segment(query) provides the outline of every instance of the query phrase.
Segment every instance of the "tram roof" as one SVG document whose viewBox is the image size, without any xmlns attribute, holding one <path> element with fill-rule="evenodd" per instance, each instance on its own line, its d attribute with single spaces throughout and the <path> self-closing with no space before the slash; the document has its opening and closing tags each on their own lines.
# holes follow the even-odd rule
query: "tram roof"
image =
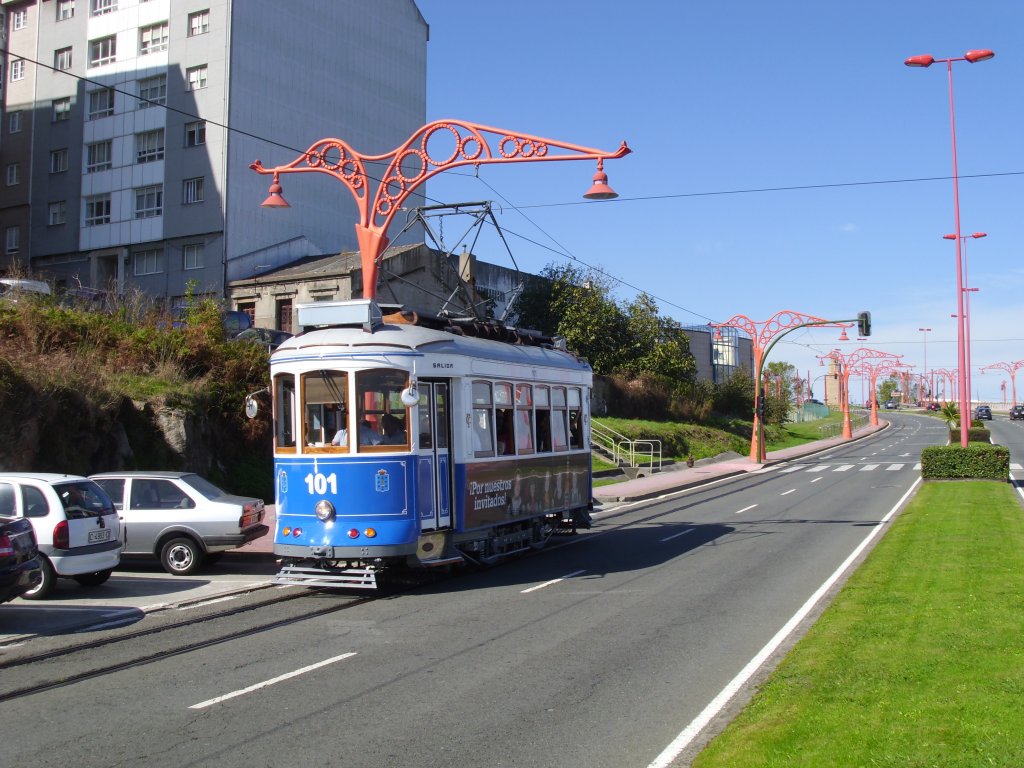
<svg viewBox="0 0 1024 768">
<path fill-rule="evenodd" d="M 586 361 L 570 352 L 555 347 L 552 341 L 535 333 L 486 323 L 454 321 L 437 318 L 421 318 L 412 312 L 386 314 L 380 323 L 373 326 L 333 326 L 310 329 L 283 342 L 272 355 L 275 361 L 293 360 L 311 355 L 385 354 L 389 352 L 404 351 L 477 358 L 503 362 L 586 370 L 590 368 Z"/>
</svg>

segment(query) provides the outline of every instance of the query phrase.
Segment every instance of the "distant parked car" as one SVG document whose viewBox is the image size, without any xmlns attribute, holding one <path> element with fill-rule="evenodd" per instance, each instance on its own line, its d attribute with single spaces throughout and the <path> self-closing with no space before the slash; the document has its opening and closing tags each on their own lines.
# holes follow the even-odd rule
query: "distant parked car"
<svg viewBox="0 0 1024 768">
<path fill-rule="evenodd" d="M 980 420 L 993 420 L 992 412 L 990 406 L 986 405 L 979 405 L 975 410 L 975 414 L 974 418 Z"/>
<path fill-rule="evenodd" d="M 3 277 L 0 281 L 0 298 L 15 303 L 23 296 L 51 296 L 51 289 L 48 283 L 38 280 Z"/>
<path fill-rule="evenodd" d="M 85 477 L 46 473 L 0 473 L 0 507 L 14 511 L 16 517 L 24 518 L 31 523 L 38 544 L 41 576 L 40 582 L 22 596 L 28 599 L 43 599 L 51 594 L 59 577 L 72 578 L 83 586 L 94 587 L 105 583 L 119 562 L 122 547 L 120 520 L 112 502 L 97 484 Z"/>
<path fill-rule="evenodd" d="M 885 409 L 899 409 L 899 403 L 894 400 L 888 400 L 885 404 Z"/>
<path fill-rule="evenodd" d="M 1009 415 L 1010 420 L 1024 419 L 1024 405 L 1015 405 L 1010 408 Z"/>
<path fill-rule="evenodd" d="M 243 331 L 252 327 L 252 320 L 248 314 L 239 310 L 229 310 L 221 312 L 221 322 L 226 338 L 232 339 Z M 188 311 L 187 307 L 175 307 L 172 311 L 172 328 L 182 328 L 187 325 Z"/>
<path fill-rule="evenodd" d="M 279 330 L 256 327 L 252 327 L 238 333 L 233 339 L 235 341 L 248 341 L 265 345 L 269 351 L 273 351 L 283 342 L 293 336 L 291 333 Z"/>
<path fill-rule="evenodd" d="M 931 402 L 926 405 L 926 410 L 936 412 L 941 410 L 941 406 L 935 402 Z"/>
<path fill-rule="evenodd" d="M 7 493 L 0 501 L 3 506 L 0 510 L 0 603 L 10 601 L 37 586 L 42 579 L 37 544 L 31 523 L 26 519 L 17 517 L 13 504 L 14 496 Z"/>
<path fill-rule="evenodd" d="M 125 555 L 156 555 L 165 571 L 175 575 L 188 575 L 205 563 L 215 562 L 222 553 L 265 535 L 269 529 L 263 524 L 264 502 L 257 498 L 230 495 L 199 475 L 185 472 L 127 471 L 103 473 L 91 476 L 111 498 L 125 520 L 126 530 Z"/>
</svg>

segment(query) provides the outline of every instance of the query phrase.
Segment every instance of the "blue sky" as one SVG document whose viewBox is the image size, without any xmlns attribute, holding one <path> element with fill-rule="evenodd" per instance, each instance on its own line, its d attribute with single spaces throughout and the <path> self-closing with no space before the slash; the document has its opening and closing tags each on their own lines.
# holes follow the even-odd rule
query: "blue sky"
<svg viewBox="0 0 1024 768">
<path fill-rule="evenodd" d="M 837 330 L 797 330 L 775 347 L 770 360 L 793 362 L 804 375 L 820 376 L 817 356 L 837 347 L 847 354 L 862 345 L 901 355 L 918 370 L 957 365 L 955 244 L 941 236 L 955 231 L 947 74 L 944 63 L 926 69 L 903 66 L 910 54 L 957 57 L 972 49 L 993 49 L 997 56 L 986 63 L 953 63 L 962 233 L 986 231 L 987 239 L 967 241 L 971 318 L 973 390 L 984 401 L 999 402 L 1006 373 L 978 373 L 983 365 L 1024 359 L 1021 245 L 1024 241 L 1023 4 L 1010 0 L 907 2 L 686 2 L 563 0 L 543 4 L 461 3 L 445 0 L 416 0 L 428 24 L 428 119 L 460 119 L 610 151 L 626 140 L 634 153 L 604 166 L 620 199 L 599 204 L 581 200 L 595 170 L 592 162 L 516 163 L 447 171 L 427 184 L 429 203 L 492 200 L 517 265 L 528 272 L 574 259 L 623 281 L 616 296 L 625 300 L 642 290 L 655 297 L 661 312 L 687 325 L 725 320 L 738 313 L 763 322 L 781 309 L 839 319 L 870 309 L 874 332 L 868 343 L 837 343 Z M 504 246 L 493 237 L 481 239 L 474 251 L 483 259 L 512 266 Z M 1017 378 L 1024 400 L 1024 373 Z"/>
</svg>

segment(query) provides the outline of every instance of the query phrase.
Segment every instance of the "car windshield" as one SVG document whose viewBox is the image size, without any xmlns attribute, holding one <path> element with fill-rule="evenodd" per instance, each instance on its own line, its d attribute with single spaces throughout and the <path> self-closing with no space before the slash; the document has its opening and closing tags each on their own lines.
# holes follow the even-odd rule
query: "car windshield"
<svg viewBox="0 0 1024 768">
<path fill-rule="evenodd" d="M 113 502 L 97 484 L 91 481 L 79 481 L 53 485 L 60 499 L 68 519 L 74 519 L 96 517 L 114 512 Z"/>
<path fill-rule="evenodd" d="M 188 474 L 181 477 L 181 480 L 209 500 L 228 495 L 227 493 L 204 478 L 195 474 Z"/>
</svg>

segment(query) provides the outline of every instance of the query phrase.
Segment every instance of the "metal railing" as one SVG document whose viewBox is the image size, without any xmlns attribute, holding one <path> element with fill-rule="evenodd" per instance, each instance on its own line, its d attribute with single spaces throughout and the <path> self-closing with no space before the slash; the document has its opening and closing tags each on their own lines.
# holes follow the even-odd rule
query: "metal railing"
<svg viewBox="0 0 1024 768">
<path fill-rule="evenodd" d="M 663 461 L 661 440 L 647 439 L 632 439 L 597 421 L 591 419 L 591 445 L 607 456 L 618 466 L 633 469 L 647 468 L 652 472 L 661 470 Z"/>
</svg>

